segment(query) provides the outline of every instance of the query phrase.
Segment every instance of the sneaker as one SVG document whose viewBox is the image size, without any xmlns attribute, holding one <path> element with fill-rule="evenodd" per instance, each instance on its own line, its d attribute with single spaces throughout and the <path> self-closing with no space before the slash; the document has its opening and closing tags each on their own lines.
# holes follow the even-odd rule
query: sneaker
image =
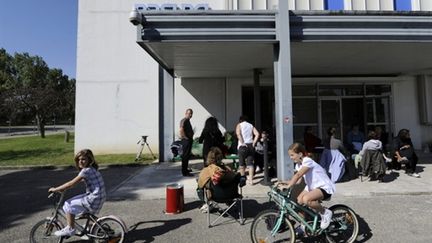
<svg viewBox="0 0 432 243">
<path fill-rule="evenodd" d="M 329 225 L 330 224 L 333 213 L 329 209 L 325 209 L 324 214 L 321 214 L 321 221 L 320 225 L 321 229 L 326 229 Z"/>
<path fill-rule="evenodd" d="M 67 237 L 71 236 L 75 234 L 75 229 L 72 229 L 69 225 L 64 228 L 55 232 L 54 233 L 55 236 L 62 237 Z"/>
<path fill-rule="evenodd" d="M 211 204 L 209 205 L 205 204 L 200 208 L 200 212 L 203 213 L 207 213 L 209 209 L 210 211 L 213 210 L 214 206 L 213 208 L 213 204 Z"/>
<path fill-rule="evenodd" d="M 408 173 L 408 175 L 416 178 L 420 178 L 420 175 L 416 173 Z"/>
<path fill-rule="evenodd" d="M 202 213 L 207 213 L 208 207 L 208 206 L 209 205 L 205 204 L 199 209 L 201 212 Z"/>
</svg>

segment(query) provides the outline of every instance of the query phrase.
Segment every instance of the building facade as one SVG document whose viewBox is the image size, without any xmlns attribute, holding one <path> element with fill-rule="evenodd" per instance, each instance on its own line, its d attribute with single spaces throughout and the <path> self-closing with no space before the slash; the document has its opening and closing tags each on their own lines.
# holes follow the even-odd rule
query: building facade
<svg viewBox="0 0 432 243">
<path fill-rule="evenodd" d="M 305 126 L 312 126 L 321 138 L 329 126 L 336 126 L 342 140 L 352 124 L 358 124 L 365 133 L 379 125 L 387 132 L 390 140 L 402 128 L 410 129 L 415 149 L 422 149 L 432 141 L 432 47 L 432 2 L 427 0 L 296 0 L 282 1 L 282 6 L 275 0 L 176 1 L 172 0 L 119 1 L 95 0 L 79 2 L 76 117 L 76 133 L 75 150 L 90 146 L 96 153 L 128 153 L 137 151 L 136 142 L 142 135 L 148 135 L 150 146 L 162 153 L 161 159 L 169 159 L 168 145 L 176 138 L 179 122 L 187 108 L 195 110 L 191 122 L 198 137 L 208 116 L 216 116 L 223 131 L 233 131 L 240 114 L 249 115 L 258 128 L 282 135 L 275 140 L 282 143 L 302 140 Z M 133 25 L 129 21 L 130 16 L 139 18 Z M 281 11 L 284 7 L 291 11 Z"/>
</svg>

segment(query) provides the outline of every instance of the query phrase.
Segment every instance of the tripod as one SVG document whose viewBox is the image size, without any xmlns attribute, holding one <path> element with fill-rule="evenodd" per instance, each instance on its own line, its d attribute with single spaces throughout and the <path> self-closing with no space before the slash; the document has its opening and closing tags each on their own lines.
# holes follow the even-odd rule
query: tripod
<svg viewBox="0 0 432 243">
<path fill-rule="evenodd" d="M 153 159 L 156 159 L 156 157 L 153 153 L 147 141 L 147 137 L 149 136 L 143 135 L 145 136 L 141 136 L 141 139 L 136 143 L 141 145 L 140 146 L 140 147 L 138 151 L 137 155 L 135 159 L 135 161 L 138 161 L 141 157 L 141 155 L 145 145 L 147 145 L 148 148 L 150 152 L 153 157 Z"/>
</svg>

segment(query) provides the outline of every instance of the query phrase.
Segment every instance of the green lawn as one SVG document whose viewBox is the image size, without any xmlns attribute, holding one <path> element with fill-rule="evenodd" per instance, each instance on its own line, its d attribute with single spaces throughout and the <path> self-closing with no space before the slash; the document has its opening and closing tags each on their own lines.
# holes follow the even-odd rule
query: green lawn
<svg viewBox="0 0 432 243">
<path fill-rule="evenodd" d="M 64 140 L 64 134 L 47 135 L 44 139 L 37 136 L 30 136 L 4 139 L 0 139 L 0 166 L 41 166 L 64 165 L 74 165 L 74 135 L 72 132 L 68 144 Z M 136 164 L 135 159 L 136 154 L 109 154 L 107 155 L 95 155 L 96 161 L 100 164 Z M 139 161 L 139 163 L 146 164 L 152 161 L 151 155 L 143 155 L 144 158 Z"/>
</svg>

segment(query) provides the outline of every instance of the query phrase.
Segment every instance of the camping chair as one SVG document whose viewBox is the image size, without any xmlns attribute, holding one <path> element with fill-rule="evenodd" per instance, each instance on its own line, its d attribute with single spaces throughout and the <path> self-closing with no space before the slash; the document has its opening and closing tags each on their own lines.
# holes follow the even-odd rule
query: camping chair
<svg viewBox="0 0 432 243">
<path fill-rule="evenodd" d="M 382 151 L 378 150 L 366 150 L 362 157 L 361 162 L 362 171 L 364 176 L 368 176 L 371 180 L 375 180 L 375 179 L 381 182 L 386 173 L 386 166 Z"/>
<path fill-rule="evenodd" d="M 234 183 L 226 185 L 214 185 L 210 179 L 204 188 L 204 200 L 207 205 L 207 220 L 209 228 L 215 226 L 220 219 L 225 216 L 229 216 L 242 225 L 244 224 L 243 211 L 243 203 L 242 188 L 239 189 L 238 183 Z M 215 220 L 211 221 L 211 211 L 213 211 L 216 209 L 219 215 Z M 232 209 L 237 209 L 238 217 L 234 216 Z M 221 206 L 226 204 L 226 207 Z"/>
</svg>

